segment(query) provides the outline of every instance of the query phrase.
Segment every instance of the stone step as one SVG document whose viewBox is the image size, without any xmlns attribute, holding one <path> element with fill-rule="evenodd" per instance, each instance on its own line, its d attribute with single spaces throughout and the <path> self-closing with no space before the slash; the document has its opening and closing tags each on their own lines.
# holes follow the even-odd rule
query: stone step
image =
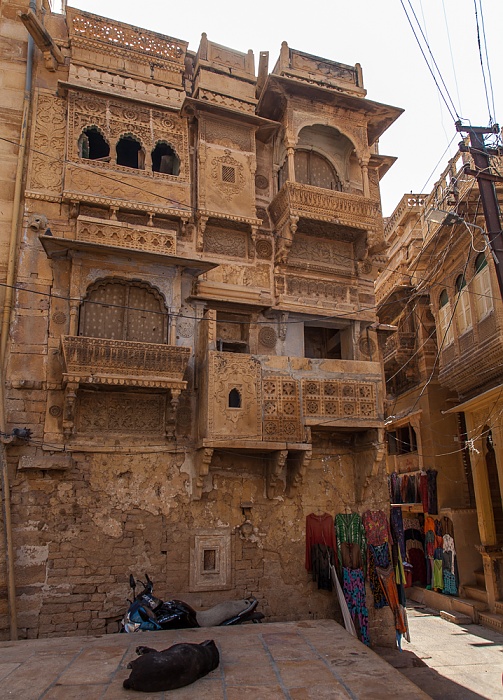
<svg viewBox="0 0 503 700">
<path fill-rule="evenodd" d="M 494 630 L 499 632 L 503 632 L 503 614 L 484 612 L 479 612 L 479 623 Z"/>
<path fill-rule="evenodd" d="M 487 604 L 487 591 L 483 588 L 478 586 L 464 585 L 461 590 L 464 597 L 482 602 Z"/>
<path fill-rule="evenodd" d="M 503 601 L 495 601 L 495 612 L 503 615 Z"/>
<path fill-rule="evenodd" d="M 451 613 L 464 615 L 468 617 L 474 622 L 478 622 L 480 612 L 487 610 L 487 603 L 472 599 L 445 595 L 437 592 L 418 587 L 411 587 L 406 590 L 407 598 L 413 601 L 418 602 L 430 608 Z"/>
<path fill-rule="evenodd" d="M 476 600 L 459 597 L 453 597 L 451 605 L 452 609 L 462 614 L 470 616 L 472 620 L 477 621 L 479 612 L 488 610 L 487 603 Z"/>
<path fill-rule="evenodd" d="M 479 569 L 479 570 L 474 571 L 474 573 L 476 581 L 476 585 L 481 588 L 485 589 L 485 577 L 483 569 Z"/>
<path fill-rule="evenodd" d="M 445 620 L 454 624 L 461 625 L 466 625 L 473 624 L 473 619 L 468 615 L 457 612 L 441 610 L 440 613 L 440 617 Z"/>
</svg>

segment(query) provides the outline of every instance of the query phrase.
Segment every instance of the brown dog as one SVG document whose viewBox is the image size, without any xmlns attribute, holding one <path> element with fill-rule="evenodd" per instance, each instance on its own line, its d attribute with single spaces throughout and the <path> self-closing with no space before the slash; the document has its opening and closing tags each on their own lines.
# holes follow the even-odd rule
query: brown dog
<svg viewBox="0 0 503 700">
<path fill-rule="evenodd" d="M 160 651 L 147 647 L 140 646 L 135 650 L 140 657 L 127 664 L 131 671 L 129 678 L 124 680 L 123 688 L 146 692 L 155 692 L 174 689 L 188 685 L 217 668 L 219 664 L 219 652 L 213 640 L 206 640 L 200 644 L 184 643 L 176 644 L 165 650 Z"/>
</svg>

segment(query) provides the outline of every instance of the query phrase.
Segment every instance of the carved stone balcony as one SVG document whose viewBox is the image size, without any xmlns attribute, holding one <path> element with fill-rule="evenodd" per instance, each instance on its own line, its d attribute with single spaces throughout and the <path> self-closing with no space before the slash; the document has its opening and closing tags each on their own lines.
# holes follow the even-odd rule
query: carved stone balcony
<svg viewBox="0 0 503 700">
<path fill-rule="evenodd" d="M 324 221 L 336 224 L 340 226 L 369 231 L 376 231 L 382 227 L 382 221 L 379 203 L 363 196 L 321 188 L 289 181 L 285 183 L 268 208 L 275 226 L 280 226 L 287 220 L 292 217 Z"/>
<path fill-rule="evenodd" d="M 165 409 L 166 435 L 173 433 L 176 411 L 180 394 L 187 385 L 183 378 L 190 356 L 190 348 L 166 345 L 77 336 L 63 336 L 61 341 L 63 364 L 63 384 L 65 391 L 63 421 L 63 432 L 65 439 L 69 439 L 74 432 L 77 398 L 77 393 L 80 386 L 90 386 L 103 385 L 127 390 L 139 388 L 144 391 L 155 390 L 156 394 L 170 391 L 171 410 Z"/>
<path fill-rule="evenodd" d="M 172 230 L 163 230 L 152 227 L 133 225 L 123 222 L 98 219 L 93 217 L 78 216 L 77 225 L 77 240 L 85 242 L 135 250 L 158 253 L 168 255 L 176 255 L 176 230 L 174 224 Z"/>
<path fill-rule="evenodd" d="M 62 336 L 62 351 L 64 366 L 64 384 L 73 383 L 91 385 L 103 385 L 160 389 L 171 389 L 181 391 L 188 383 L 182 379 L 190 356 L 190 348 L 167 345 L 75 336 Z"/>
<path fill-rule="evenodd" d="M 398 331 L 388 338 L 385 345 L 383 354 L 385 367 L 396 366 L 401 366 L 410 359 L 414 352 L 416 337 L 414 333 L 400 332 Z"/>
</svg>

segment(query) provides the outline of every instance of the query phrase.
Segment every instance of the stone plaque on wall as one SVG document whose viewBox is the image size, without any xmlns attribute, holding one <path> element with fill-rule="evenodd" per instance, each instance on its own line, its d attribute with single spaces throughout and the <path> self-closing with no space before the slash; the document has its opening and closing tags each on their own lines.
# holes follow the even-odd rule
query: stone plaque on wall
<svg viewBox="0 0 503 700">
<path fill-rule="evenodd" d="M 225 590 L 231 588 L 231 537 L 229 529 L 222 530 L 209 530 L 195 535 L 191 544 L 190 557 L 189 589 L 191 592 L 204 591 Z"/>
</svg>

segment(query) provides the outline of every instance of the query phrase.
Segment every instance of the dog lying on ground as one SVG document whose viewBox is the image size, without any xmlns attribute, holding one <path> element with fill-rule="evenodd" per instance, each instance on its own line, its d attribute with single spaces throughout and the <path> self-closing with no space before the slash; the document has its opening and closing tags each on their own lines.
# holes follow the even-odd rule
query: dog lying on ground
<svg viewBox="0 0 503 700">
<path fill-rule="evenodd" d="M 159 651 L 148 647 L 140 646 L 135 649 L 139 657 L 128 664 L 132 674 L 123 682 L 123 688 L 146 692 L 154 692 L 170 690 L 189 685 L 218 667 L 219 663 L 219 652 L 213 640 L 206 640 L 200 644 L 186 643 L 176 644 L 165 650 Z"/>
</svg>

